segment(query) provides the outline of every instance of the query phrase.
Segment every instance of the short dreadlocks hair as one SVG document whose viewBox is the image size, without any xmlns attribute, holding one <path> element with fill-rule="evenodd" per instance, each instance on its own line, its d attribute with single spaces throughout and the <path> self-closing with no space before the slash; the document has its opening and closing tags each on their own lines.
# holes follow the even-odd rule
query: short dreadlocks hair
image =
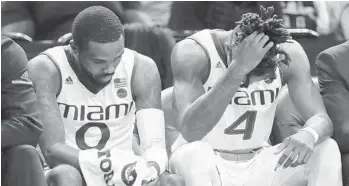
<svg viewBox="0 0 349 186">
<path fill-rule="evenodd" d="M 259 33 L 263 33 L 269 36 L 269 41 L 266 45 L 270 42 L 274 42 L 274 45 L 267 53 L 264 57 L 259 65 L 250 73 L 258 76 L 262 75 L 266 73 L 270 74 L 269 79 L 267 80 L 273 81 L 276 77 L 275 70 L 278 65 L 281 62 L 288 65 L 290 61 L 289 55 L 284 51 L 279 48 L 279 44 L 287 42 L 291 42 L 290 40 L 292 38 L 287 30 L 283 27 L 282 23 L 282 19 L 278 19 L 277 15 L 273 15 L 274 9 L 272 6 L 267 8 L 267 9 L 262 6 L 260 8 L 261 15 L 254 13 L 247 13 L 243 15 L 241 20 L 237 22 L 237 25 L 235 34 L 236 38 L 235 43 L 239 44 L 249 35 L 256 31 Z M 282 54 L 285 56 L 285 60 L 280 60 L 277 56 L 278 54 Z"/>
<path fill-rule="evenodd" d="M 88 42 L 91 41 L 102 43 L 115 42 L 120 38 L 123 33 L 123 27 L 121 22 L 117 15 L 109 9 L 101 6 L 92 6 L 85 9 L 78 14 L 75 19 L 73 23 L 72 30 L 72 34 L 74 42 L 76 43 L 78 48 L 83 49 L 87 46 Z"/>
</svg>

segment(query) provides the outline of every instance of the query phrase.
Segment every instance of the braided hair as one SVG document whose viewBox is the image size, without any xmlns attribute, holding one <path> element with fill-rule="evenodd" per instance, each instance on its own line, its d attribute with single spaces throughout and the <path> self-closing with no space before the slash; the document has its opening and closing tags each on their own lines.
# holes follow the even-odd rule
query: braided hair
<svg viewBox="0 0 349 186">
<path fill-rule="evenodd" d="M 235 34 L 236 38 L 235 43 L 239 44 L 249 35 L 256 31 L 260 33 L 264 32 L 264 34 L 269 36 L 269 41 L 266 45 L 270 42 L 274 42 L 274 45 L 266 54 L 259 65 L 255 69 L 251 71 L 249 75 L 253 75 L 260 76 L 267 73 L 270 74 L 266 82 L 271 82 L 276 79 L 276 75 L 275 71 L 277 66 L 281 63 L 288 65 L 290 61 L 289 55 L 284 51 L 279 48 L 279 44 L 292 41 L 288 41 L 292 38 L 286 29 L 282 26 L 282 19 L 278 19 L 277 15 L 273 15 L 274 9 L 272 6 L 267 8 L 267 9 L 262 6 L 260 8 L 261 15 L 254 13 L 247 13 L 242 15 L 242 19 L 237 22 L 237 27 Z M 286 59 L 280 60 L 277 55 L 279 54 L 284 55 Z"/>
</svg>

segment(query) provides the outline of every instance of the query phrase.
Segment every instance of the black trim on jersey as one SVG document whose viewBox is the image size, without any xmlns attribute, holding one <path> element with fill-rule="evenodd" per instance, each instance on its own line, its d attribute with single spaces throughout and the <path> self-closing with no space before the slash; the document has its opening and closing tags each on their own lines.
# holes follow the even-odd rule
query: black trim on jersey
<svg viewBox="0 0 349 186">
<path fill-rule="evenodd" d="M 285 80 L 283 71 L 281 66 L 278 67 L 279 71 L 280 78 L 281 84 L 281 86 L 283 86 L 288 83 L 285 81 Z"/>
<path fill-rule="evenodd" d="M 216 32 L 214 31 L 216 30 L 212 30 L 211 32 L 210 30 L 210 33 L 212 37 L 215 47 L 220 57 L 223 61 L 224 65 L 225 65 L 227 69 L 228 67 L 228 65 L 226 53 L 218 37 Z"/>
<path fill-rule="evenodd" d="M 71 52 L 69 45 L 68 47 L 64 47 L 64 50 L 66 54 L 68 62 L 72 69 L 76 75 L 78 79 L 82 84 L 88 90 L 94 94 L 96 94 L 110 83 L 111 82 L 101 85 L 96 85 L 98 84 L 94 83 L 94 80 L 90 78 L 90 76 L 85 73 L 81 68 L 80 65 L 75 59 L 72 53 Z"/>
<path fill-rule="evenodd" d="M 59 74 L 60 83 L 59 84 L 60 86 L 56 94 L 56 98 L 57 97 L 59 96 L 61 92 L 63 79 L 60 67 L 59 67 L 58 63 L 50 54 L 43 52 L 38 55 L 44 55 L 48 57 L 55 66 Z"/>
<path fill-rule="evenodd" d="M 209 72 L 206 78 L 203 82 L 203 84 L 205 84 L 209 78 L 211 71 L 211 59 L 208 51 L 206 47 L 204 46 L 194 38 L 193 37 L 189 37 L 185 39 L 190 39 L 194 41 L 203 48 L 205 52 L 207 57 L 208 57 L 209 68 Z"/>
<path fill-rule="evenodd" d="M 139 58 L 138 59 L 138 54 L 135 50 L 134 53 L 134 63 L 131 76 L 130 81 L 130 87 L 132 95 L 132 99 L 135 100 L 135 99 L 134 90 L 133 92 L 132 87 L 135 71 L 135 66 L 137 65 Z"/>
</svg>

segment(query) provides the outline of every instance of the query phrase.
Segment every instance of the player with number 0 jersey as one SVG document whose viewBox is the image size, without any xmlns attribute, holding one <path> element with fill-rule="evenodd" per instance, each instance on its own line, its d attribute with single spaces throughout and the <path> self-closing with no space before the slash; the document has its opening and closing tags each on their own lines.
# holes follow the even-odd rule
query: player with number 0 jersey
<svg viewBox="0 0 349 186">
<path fill-rule="evenodd" d="M 161 85 L 158 70 L 153 60 L 145 56 L 124 47 L 124 38 L 123 27 L 118 17 L 110 10 L 104 7 L 94 6 L 86 9 L 79 13 L 74 21 L 72 31 L 72 40 L 69 45 L 51 48 L 43 52 L 29 62 L 29 75 L 33 81 L 41 111 L 41 118 L 44 124 L 44 132 L 40 145 L 46 160 L 51 169 L 47 175 L 47 182 L 51 185 L 81 185 L 94 186 L 133 185 L 138 186 L 151 183 L 155 183 L 162 177 L 167 165 L 167 154 L 165 149 L 164 118 L 160 100 Z M 139 133 L 141 154 L 137 155 L 132 151 L 133 133 L 135 122 Z"/>
</svg>

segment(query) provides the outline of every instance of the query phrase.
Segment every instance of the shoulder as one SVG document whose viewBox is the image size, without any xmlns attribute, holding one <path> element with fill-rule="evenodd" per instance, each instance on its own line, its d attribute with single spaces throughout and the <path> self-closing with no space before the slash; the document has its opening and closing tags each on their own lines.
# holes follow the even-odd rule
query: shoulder
<svg viewBox="0 0 349 186">
<path fill-rule="evenodd" d="M 209 66 L 209 59 L 207 55 L 205 50 L 196 41 L 189 39 L 185 39 L 176 44 L 172 52 L 171 59 L 171 64 L 174 76 L 176 77 L 181 76 L 197 74 L 206 74 L 201 72 L 205 71 L 208 71 L 210 67 Z"/>
<path fill-rule="evenodd" d="M 142 74 L 146 74 L 151 72 L 153 73 L 156 71 L 158 71 L 157 66 L 153 59 L 149 57 L 139 53 L 135 52 L 135 59 L 136 59 L 134 64 L 133 71 L 133 76 Z"/>
<path fill-rule="evenodd" d="M 294 40 L 290 40 L 290 42 L 280 44 L 280 49 L 284 51 L 288 54 L 289 54 L 292 62 L 293 62 L 295 58 L 302 58 L 307 57 L 305 52 L 301 44 Z"/>
<path fill-rule="evenodd" d="M 59 73 L 57 68 L 53 61 L 48 57 L 49 56 L 39 54 L 39 55 L 30 60 L 28 64 L 28 69 L 31 74 L 35 77 L 51 77 Z M 34 73 L 36 72 L 41 72 L 39 73 Z"/>
<path fill-rule="evenodd" d="M 158 84 L 161 86 L 160 77 L 158 69 L 154 61 L 150 57 L 137 53 L 135 53 L 137 59 L 134 64 L 132 75 L 132 86 L 133 90 L 135 90 L 144 89 L 141 87 L 147 88 L 151 88 L 149 87 L 144 87 L 147 83 L 150 87 L 149 83 L 153 83 L 152 86 Z M 145 90 L 141 90 L 139 91 L 143 91 Z"/>
<path fill-rule="evenodd" d="M 310 66 L 308 58 L 303 48 L 297 41 L 293 40 L 289 43 L 284 43 L 280 45 L 280 49 L 284 51 L 289 55 L 290 59 L 289 66 L 282 64 L 281 67 L 286 77 L 286 79 L 289 79 L 289 76 L 296 73 L 297 74 L 301 73 L 302 74 L 306 73 L 310 73 Z"/>
<path fill-rule="evenodd" d="M 34 86 L 36 89 L 40 89 L 42 91 L 48 91 L 53 93 L 57 95 L 59 94 L 61 87 L 61 75 L 60 71 L 53 61 L 48 57 L 49 56 L 39 54 L 39 55 L 30 60 L 28 64 L 28 72 L 29 76 L 33 82 Z"/>
</svg>

